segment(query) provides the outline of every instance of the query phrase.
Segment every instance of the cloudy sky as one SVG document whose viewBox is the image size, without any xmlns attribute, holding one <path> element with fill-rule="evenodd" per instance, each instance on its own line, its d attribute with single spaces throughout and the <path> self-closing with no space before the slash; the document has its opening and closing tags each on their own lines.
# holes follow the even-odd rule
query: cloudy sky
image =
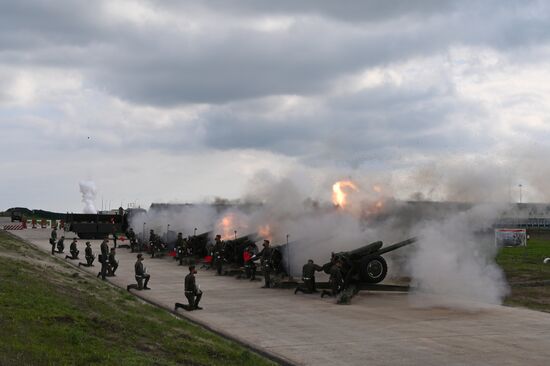
<svg viewBox="0 0 550 366">
<path fill-rule="evenodd" d="M 257 173 L 291 178 L 316 199 L 330 196 L 330 182 L 348 176 L 364 181 L 384 180 L 393 194 L 400 198 L 419 197 L 434 199 L 479 199 L 464 186 L 484 187 L 481 199 L 493 191 L 515 197 L 518 183 L 524 184 L 524 200 L 541 201 L 550 197 L 547 161 L 550 132 L 550 4 L 545 1 L 290 1 L 151 1 L 129 0 L 82 1 L 0 0 L 0 210 L 11 206 L 78 211 L 82 206 L 77 182 L 92 179 L 98 187 L 97 207 L 135 202 L 145 207 L 156 201 L 197 201 L 217 196 L 232 198 L 243 196 Z"/>
</svg>

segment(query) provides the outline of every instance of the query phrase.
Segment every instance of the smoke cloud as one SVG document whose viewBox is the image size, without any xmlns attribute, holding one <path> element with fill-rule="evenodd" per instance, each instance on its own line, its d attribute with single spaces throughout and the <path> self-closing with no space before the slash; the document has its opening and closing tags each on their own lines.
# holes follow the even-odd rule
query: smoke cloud
<svg viewBox="0 0 550 366">
<path fill-rule="evenodd" d="M 92 181 L 80 181 L 79 183 L 80 191 L 82 195 L 82 201 L 84 204 L 83 213 L 97 213 L 97 209 L 95 207 L 94 202 L 97 192 L 95 183 Z"/>
<path fill-rule="evenodd" d="M 497 251 L 494 242 L 494 235 L 491 228 L 495 218 L 500 216 L 504 207 L 493 204 L 480 204 L 462 212 L 457 213 L 435 220 L 426 220 L 416 225 L 415 231 L 419 239 L 406 264 L 412 280 L 412 286 L 416 289 L 416 293 L 425 293 L 443 296 L 431 297 L 427 304 L 425 298 L 416 297 L 412 298 L 416 304 L 454 306 L 460 304 L 471 306 L 477 303 L 500 304 L 503 298 L 508 292 L 508 287 L 502 271 L 494 261 Z"/>
</svg>

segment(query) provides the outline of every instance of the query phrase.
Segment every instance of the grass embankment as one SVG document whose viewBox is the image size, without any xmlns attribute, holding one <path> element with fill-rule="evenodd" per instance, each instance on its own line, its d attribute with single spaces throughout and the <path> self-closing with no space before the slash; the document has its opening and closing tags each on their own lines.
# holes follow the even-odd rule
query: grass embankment
<svg viewBox="0 0 550 366">
<path fill-rule="evenodd" d="M 92 277 L 83 274 L 67 264 L 55 259 L 10 235 L 0 230 L 0 365 L 182 365 L 271 365 L 272 363 L 236 344 L 183 320 L 177 318 L 165 311 L 141 302 L 126 292 L 112 287 Z"/>
<path fill-rule="evenodd" d="M 544 239 L 531 239 L 528 243 L 527 247 L 510 247 L 502 249 L 497 257 L 497 263 L 501 266 L 504 271 L 511 288 L 511 292 L 505 300 L 506 305 L 526 307 L 535 310 L 550 312 L 550 284 L 541 281 L 550 281 L 550 264 L 543 264 L 543 259 L 550 256 L 550 240 Z"/>
</svg>

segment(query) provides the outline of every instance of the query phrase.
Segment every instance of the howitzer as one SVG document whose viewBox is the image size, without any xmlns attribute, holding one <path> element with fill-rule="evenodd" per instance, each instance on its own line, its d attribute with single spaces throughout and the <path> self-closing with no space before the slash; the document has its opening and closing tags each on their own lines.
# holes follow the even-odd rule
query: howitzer
<svg viewBox="0 0 550 366">
<path fill-rule="evenodd" d="M 269 265 L 271 269 L 274 274 L 278 274 L 286 276 L 288 275 L 286 270 L 284 267 L 283 253 L 287 253 L 287 244 L 283 244 L 281 245 L 275 245 L 271 247 L 272 251 Z M 260 259 L 256 253 L 251 259 L 252 261 L 256 261 Z"/>
<path fill-rule="evenodd" d="M 382 255 L 413 243 L 416 242 L 416 238 L 412 238 L 384 247 L 382 241 L 378 241 L 350 251 L 344 252 L 334 253 L 330 262 L 323 266 L 323 270 L 328 274 L 332 265 L 338 260 L 342 262 L 342 272 L 344 280 L 344 288 L 351 283 L 380 283 L 386 276 L 388 267 L 386 262 Z"/>
<path fill-rule="evenodd" d="M 226 262 L 230 263 L 234 263 L 240 266 L 244 266 L 244 261 L 243 254 L 246 249 L 249 245 L 254 245 L 258 237 L 257 233 L 253 233 L 231 240 L 225 241 L 224 249 L 223 254 L 223 258 Z"/>
<path fill-rule="evenodd" d="M 208 254 L 206 248 L 209 241 L 209 238 L 213 232 L 209 231 L 210 232 L 205 232 L 198 235 L 195 235 L 188 237 L 187 242 L 188 248 L 190 249 L 191 255 L 200 257 L 204 257 Z"/>
</svg>

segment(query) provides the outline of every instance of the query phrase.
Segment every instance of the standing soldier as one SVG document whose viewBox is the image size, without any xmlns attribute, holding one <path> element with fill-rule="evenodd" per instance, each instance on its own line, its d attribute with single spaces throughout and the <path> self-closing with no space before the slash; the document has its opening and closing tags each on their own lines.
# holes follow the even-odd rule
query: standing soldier
<svg viewBox="0 0 550 366">
<path fill-rule="evenodd" d="M 132 284 L 127 286 L 127 292 L 131 289 L 143 290 L 151 290 L 147 285 L 150 279 L 150 274 L 146 273 L 146 269 L 143 265 L 142 260 L 143 262 L 143 257 L 140 252 L 137 256 L 137 260 L 135 264 L 135 276 L 137 284 Z"/>
<path fill-rule="evenodd" d="M 198 306 L 202 296 L 202 292 L 199 288 L 196 283 L 195 275 L 197 272 L 194 265 L 189 265 L 189 274 L 185 278 L 184 285 L 185 291 L 185 295 L 188 301 L 188 306 L 180 303 L 175 303 L 175 312 L 179 307 L 186 309 L 187 311 L 198 310 L 202 310 L 202 308 Z"/>
<path fill-rule="evenodd" d="M 184 241 L 181 231 L 177 236 L 175 247 L 176 247 L 176 252 L 177 258 L 179 261 L 179 265 L 183 265 L 183 258 L 185 254 L 186 249 L 185 246 L 185 239 Z"/>
<path fill-rule="evenodd" d="M 97 277 L 101 276 L 102 279 L 105 280 L 108 269 L 108 259 L 109 253 L 108 238 L 106 237 L 103 241 L 100 246 L 101 253 L 100 256 L 101 269 Z"/>
<path fill-rule="evenodd" d="M 65 259 L 70 259 L 74 260 L 78 259 L 78 256 L 79 252 L 77 248 L 77 239 L 75 238 L 73 238 L 73 240 L 70 245 L 70 252 L 71 256 L 67 255 L 66 255 Z"/>
<path fill-rule="evenodd" d="M 256 255 L 257 251 L 257 248 L 255 244 L 250 244 L 247 248 L 243 253 L 243 258 L 245 270 L 246 278 L 250 279 L 250 281 L 254 281 L 257 267 L 253 260 L 251 259 Z"/>
<path fill-rule="evenodd" d="M 83 265 L 84 266 L 89 267 L 93 266 L 93 263 L 95 259 L 95 257 L 93 254 L 93 253 L 90 242 L 86 242 L 85 255 L 86 263 L 79 262 L 79 266 Z"/>
<path fill-rule="evenodd" d="M 57 252 L 59 253 L 63 253 L 64 251 L 64 236 L 61 236 L 57 243 Z"/>
<path fill-rule="evenodd" d="M 113 231 L 112 235 L 113 237 L 114 248 L 117 248 L 117 237 L 116 232 Z"/>
<path fill-rule="evenodd" d="M 128 232 L 127 231 L 126 236 L 130 242 L 130 244 L 131 252 L 135 252 L 137 244 L 136 240 L 136 236 L 134 231 L 133 228 L 130 228 Z"/>
<path fill-rule="evenodd" d="M 263 249 L 251 260 L 255 260 L 256 258 L 260 258 L 261 267 L 264 274 L 264 278 L 265 282 L 264 286 L 261 288 L 271 288 L 270 274 L 272 267 L 272 254 L 273 252 L 270 246 L 270 241 L 266 239 L 263 243 Z"/>
<path fill-rule="evenodd" d="M 215 242 L 213 250 L 213 259 L 214 263 L 217 273 L 217 275 L 221 275 L 222 273 L 223 258 L 224 250 L 225 243 L 221 240 L 221 235 L 217 234 L 215 238 Z"/>
<path fill-rule="evenodd" d="M 302 279 L 304 283 L 304 287 L 298 286 L 295 291 L 295 295 L 297 292 L 301 292 L 309 294 L 317 292 L 315 284 L 315 271 L 320 271 L 324 268 L 314 263 L 313 259 L 309 259 L 307 263 L 303 267 L 302 275 Z"/>
<path fill-rule="evenodd" d="M 108 269 L 110 277 L 111 276 L 115 276 L 115 273 L 118 267 L 118 262 L 116 259 L 116 248 L 112 248 L 111 247 L 110 252 L 108 259 L 109 267 Z"/>
<path fill-rule="evenodd" d="M 57 240 L 57 229 L 54 227 L 51 232 L 50 243 L 52 247 L 52 255 L 53 255 L 55 251 L 55 247 Z"/>
<path fill-rule="evenodd" d="M 53 256 L 55 252 L 55 248 L 57 240 L 57 228 L 56 230 L 55 226 L 51 232 L 51 236 L 49 241 L 52 247 L 51 253 Z"/>
<path fill-rule="evenodd" d="M 150 229 L 149 238 L 149 242 L 148 240 L 149 245 L 148 250 L 149 250 L 149 254 L 152 254 L 154 257 L 154 248 L 155 234 L 153 229 Z"/>
</svg>

